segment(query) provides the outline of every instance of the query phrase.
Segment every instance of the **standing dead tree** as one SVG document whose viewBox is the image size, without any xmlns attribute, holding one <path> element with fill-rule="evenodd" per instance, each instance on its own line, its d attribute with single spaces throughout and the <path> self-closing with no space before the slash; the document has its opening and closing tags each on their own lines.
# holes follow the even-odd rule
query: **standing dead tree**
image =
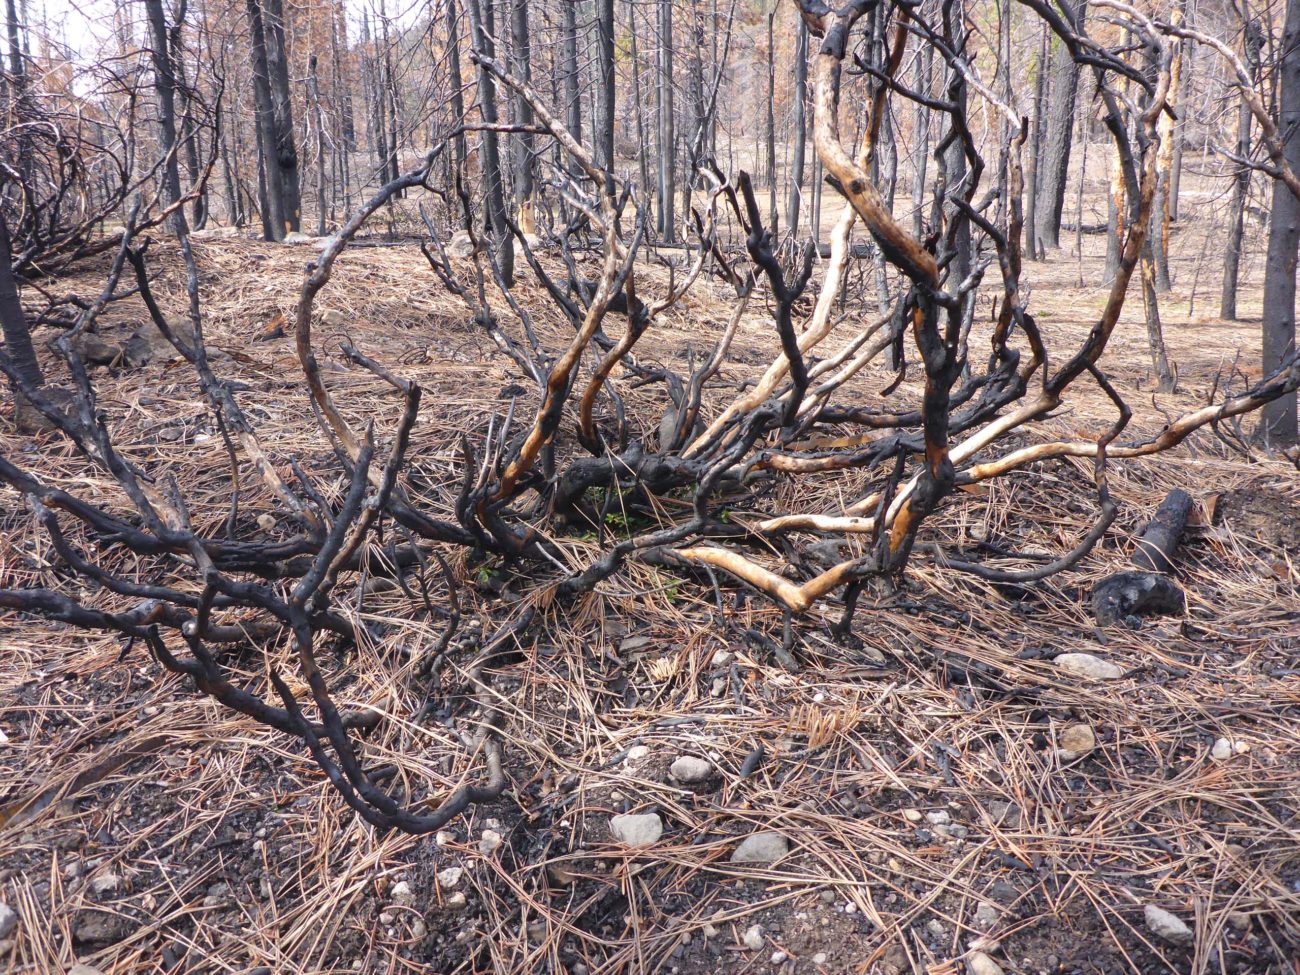
<svg viewBox="0 0 1300 975">
<path fill-rule="evenodd" d="M 484 5 L 467 3 L 481 86 L 500 85 L 528 103 L 536 129 L 563 153 L 537 152 L 538 191 L 552 193 L 572 216 L 558 236 L 564 278 L 503 213 L 491 228 L 511 233 L 529 273 L 573 328 L 555 348 L 540 340 L 492 246 L 480 246 L 466 179 L 455 187 L 474 246 L 468 264 L 452 260 L 434 235 L 424 249 L 432 270 L 521 375 L 525 388 L 479 442 L 463 437 L 459 488 L 414 487 L 407 467 L 421 391 L 350 344 L 343 353 L 391 387 L 398 414 L 387 433 L 357 429 L 322 378 L 313 338 L 313 306 L 357 232 L 396 195 L 428 188 L 442 152 L 468 131 L 511 135 L 518 128 L 489 118 L 453 131 L 414 170 L 389 182 L 346 223 L 306 272 L 295 314 L 297 360 L 338 467 L 309 473 L 293 458 L 274 456 L 205 353 L 198 274 L 183 226 L 176 228 L 187 275 L 189 337 L 181 337 L 150 295 L 145 243 L 130 222 L 102 293 L 59 344 L 77 401 L 70 415 L 56 407 L 3 356 L 0 368 L 120 491 L 117 507 L 45 484 L 13 458 L 0 458 L 0 480 L 23 497 L 71 577 L 94 582 L 112 597 L 89 605 L 71 590 L 31 588 L 0 591 L 0 607 L 121 634 L 221 702 L 299 739 L 349 805 L 370 823 L 416 832 L 434 830 L 471 803 L 492 799 L 509 786 L 481 664 L 464 672 L 478 727 L 462 785 L 415 780 L 401 796 L 384 789 L 388 770 L 368 766 L 357 740 L 373 717 L 344 714 L 334 701 L 320 648 L 365 640 L 353 577 L 370 552 L 381 552 L 392 573 L 414 575 L 443 632 L 414 671 L 434 695 L 452 647 L 498 649 L 531 623 L 528 612 L 500 630 L 453 641 L 461 617 L 457 582 L 446 554 L 459 548 L 495 557 L 533 579 L 547 602 L 560 607 L 637 561 L 750 587 L 784 610 L 784 652 L 797 649 L 795 618 L 821 603 L 839 607 L 839 634 L 850 631 L 862 593 L 890 591 L 915 558 L 995 581 L 1028 584 L 1076 565 L 1108 531 L 1119 508 L 1106 487 L 1109 463 L 1168 450 L 1201 428 L 1254 410 L 1300 387 L 1300 365 L 1291 359 L 1250 390 L 1173 418 L 1155 438 L 1121 442 L 1131 411 L 1104 373 L 1104 359 L 1148 241 L 1158 176 L 1159 123 L 1170 89 L 1164 30 L 1117 0 L 1092 0 L 1129 25 L 1142 44 L 1109 48 L 1044 0 L 1021 1 L 1049 27 L 1074 63 L 1091 74 L 1120 165 L 1126 220 L 1114 278 L 1092 329 L 1076 347 L 1049 351 L 1022 288 L 1024 112 L 984 80 L 962 46 L 975 28 L 951 3 L 929 16 L 913 5 L 799 0 L 809 35 L 814 151 L 841 203 L 820 277 L 811 243 L 784 264 L 748 174 L 731 179 L 703 152 L 693 176 L 709 188 L 680 223 L 693 231 L 687 256 L 666 284 L 649 282 L 636 263 L 649 229 L 634 192 L 564 125 L 563 114 L 493 54 Z M 230 436 L 232 465 L 242 455 L 300 529 L 281 543 L 241 536 L 233 514 L 222 536 L 196 530 L 180 487 L 162 471 L 145 472 L 120 452 L 71 339 L 91 325 L 129 266 L 155 323 L 190 363 L 211 409 Z M 1093 460 L 1095 523 L 1059 558 L 1025 571 L 1008 552 L 977 563 L 926 536 L 934 513 L 961 502 L 961 488 L 1069 457 Z M 918 237 L 896 219 L 870 174 L 883 115 L 909 100 L 921 103 L 941 122 L 927 237 Z M 705 274 L 718 274 L 736 293 L 733 312 L 705 355 L 683 374 L 638 358 L 639 343 Z M 1085 383 L 1095 383 L 1115 406 L 1115 421 L 1094 440 L 1039 440 L 1024 435 Z M 742 317 L 757 313 L 763 291 L 777 353 L 738 393 L 720 383 Z M 868 233 L 897 282 L 884 315 L 862 298 L 844 315 L 836 310 L 857 257 L 854 232 Z M 216 646 L 256 652 L 278 639 L 292 646 L 300 692 L 272 668 L 267 687 L 232 678 Z M 864 489 L 840 504 L 813 507 L 781 486 L 836 472 L 856 472 Z M 846 65 L 874 79 L 860 141 L 842 129 Z M 926 48 L 944 70 L 945 90 L 920 93 L 899 71 L 909 46 Z M 663 383 L 674 406 L 661 420 L 629 415 L 623 385 Z M 974 105 L 1002 119 L 998 167 L 988 167 L 970 121 Z M 855 380 L 910 338 L 911 354 L 898 356 L 895 380 L 883 393 L 864 395 Z M 997 299 L 985 350 L 970 344 L 974 303 L 989 292 Z M 1117 78 L 1141 92 L 1134 133 L 1126 123 Z M 728 251 L 719 230 L 729 220 L 743 230 L 743 251 Z M 130 576 L 109 569 L 112 550 L 129 551 L 137 564 Z M 908 368 L 922 371 L 924 392 L 909 399 L 902 381 Z M 347 486 L 332 502 L 317 485 L 328 475 Z M 593 533 L 599 550 L 567 544 L 572 532 Z M 858 52 L 883 37 L 888 50 L 873 61 Z M 607 530 L 611 511 L 632 525 L 624 534 Z M 616 310 L 626 316 L 620 335 L 607 334 Z M 1006 189 L 983 188 L 989 170 Z M 830 564 L 811 554 L 831 543 Z"/>
</svg>

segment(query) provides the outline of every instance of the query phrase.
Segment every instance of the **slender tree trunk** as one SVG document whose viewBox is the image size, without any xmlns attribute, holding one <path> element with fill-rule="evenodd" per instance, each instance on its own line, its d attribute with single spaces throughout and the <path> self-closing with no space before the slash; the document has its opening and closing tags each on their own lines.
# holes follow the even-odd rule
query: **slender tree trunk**
<svg viewBox="0 0 1300 975">
<path fill-rule="evenodd" d="M 531 65 L 529 27 L 529 0 L 511 0 L 511 38 L 514 74 L 527 84 L 531 84 Z M 532 161 L 533 141 L 530 133 L 518 133 L 513 140 L 514 160 L 515 200 L 520 209 L 529 202 L 533 194 L 533 178 Z M 522 126 L 531 126 L 534 120 L 533 109 L 521 94 L 515 93 L 515 121 Z"/>
<path fill-rule="evenodd" d="M 282 186 L 282 198 L 287 231 L 299 231 L 301 222 L 301 199 L 299 161 L 295 141 L 282 0 L 262 0 L 267 62 L 275 128 L 274 159 Z"/>
<path fill-rule="evenodd" d="M 1037 210 L 1040 197 L 1041 183 L 1039 161 L 1042 149 L 1047 69 L 1050 29 L 1044 22 L 1040 39 L 1038 56 L 1035 63 L 1035 76 L 1033 102 L 1033 115 L 1028 138 L 1028 147 L 1024 181 L 1025 204 L 1024 233 L 1028 246 L 1028 255 L 1031 261 L 1041 260 L 1044 256 L 1037 234 Z"/>
<path fill-rule="evenodd" d="M 1152 237 L 1156 263 L 1156 288 L 1161 293 L 1167 293 L 1172 287 L 1169 258 L 1172 215 L 1174 207 L 1172 200 L 1173 186 L 1174 151 L 1177 132 L 1175 121 L 1169 112 L 1162 112 L 1158 122 L 1158 135 L 1160 140 L 1157 159 L 1157 183 L 1153 219 Z M 1169 96 L 1173 100 L 1181 95 L 1182 44 L 1171 44 Z M 1171 17 L 1171 23 L 1182 24 L 1182 2 L 1175 4 Z M 1180 115 L 1185 111 L 1183 103 L 1177 101 L 1169 107 Z"/>
<path fill-rule="evenodd" d="M 1296 301 L 1298 248 L 1300 244 L 1300 201 L 1281 180 L 1274 180 L 1269 239 L 1265 268 L 1262 357 L 1264 373 L 1270 373 L 1292 360 L 1296 351 Z M 1300 0 L 1287 0 L 1279 69 L 1278 120 L 1286 160 L 1293 170 L 1300 171 Z M 1289 445 L 1297 442 L 1297 398 L 1294 392 L 1265 405 L 1261 419 L 1260 434 L 1268 443 Z"/>
<path fill-rule="evenodd" d="M 1047 112 L 1041 166 L 1038 176 L 1041 188 L 1036 210 L 1039 243 L 1044 249 L 1058 247 L 1069 169 L 1078 78 L 1078 66 L 1064 45 L 1058 42 Z M 1078 19 L 1082 20 L 1086 5 L 1084 0 L 1062 0 L 1063 4 L 1074 8 Z"/>
<path fill-rule="evenodd" d="M 796 31 L 793 102 L 794 116 L 794 142 L 786 223 L 792 239 L 797 239 L 803 183 L 807 137 L 806 109 L 807 105 L 807 72 L 809 33 L 807 26 L 800 17 Z"/>
<path fill-rule="evenodd" d="M 914 137 L 915 141 L 912 195 L 914 236 L 923 240 L 926 218 L 926 180 L 929 151 L 930 119 L 930 107 L 918 102 L 914 108 Z M 918 74 L 915 82 L 916 90 L 928 97 L 930 92 L 933 66 L 933 46 L 924 45 L 916 64 Z"/>
<path fill-rule="evenodd" d="M 600 77 L 597 112 L 599 124 L 596 133 L 598 162 L 605 172 L 612 175 L 615 167 L 615 153 L 614 126 L 616 102 L 614 63 L 614 11 L 613 0 L 597 0 L 597 29 L 598 35 L 597 54 Z"/>
<path fill-rule="evenodd" d="M 659 142 L 659 232 L 665 243 L 673 243 L 675 239 L 674 197 L 675 193 L 675 149 L 674 118 L 672 0 L 658 0 L 659 22 L 659 102 L 661 107 Z"/>
<path fill-rule="evenodd" d="M 25 314 L 22 307 L 16 278 L 12 269 L 12 252 L 9 227 L 0 209 L 0 323 L 5 343 L 0 355 L 7 356 L 14 369 L 25 383 L 38 387 L 44 385 L 44 378 L 35 352 Z M 19 390 L 15 387 L 13 391 L 17 402 L 20 395 Z"/>
<path fill-rule="evenodd" d="M 320 102 L 317 54 L 312 53 L 309 58 L 309 93 L 315 120 L 317 143 L 316 165 L 317 171 L 317 235 L 323 237 L 326 233 L 326 221 L 327 201 L 326 180 L 327 176 L 326 163 L 324 116 Z"/>
<path fill-rule="evenodd" d="M 562 3 L 562 69 L 564 77 L 564 97 L 566 124 L 570 132 L 577 141 L 582 142 L 582 120 L 579 69 L 577 49 L 578 33 L 576 18 L 576 3 Z M 635 32 L 635 12 L 631 16 L 634 71 L 636 71 Z M 567 163 L 571 175 L 580 176 L 580 167 L 569 158 Z M 639 106 L 640 94 L 639 90 L 634 93 Z M 638 110 L 638 128 L 641 123 Z M 643 140 L 641 146 L 644 154 L 645 148 Z"/>
<path fill-rule="evenodd" d="M 1181 82 L 1177 98 L 1177 104 L 1181 109 L 1174 133 L 1172 165 L 1170 177 L 1169 208 L 1170 219 L 1175 222 L 1179 220 L 1181 176 L 1187 124 L 1187 108 L 1191 103 L 1195 46 L 1190 40 L 1184 40 L 1181 45 L 1181 51 L 1179 58 L 1181 65 Z"/>
<path fill-rule="evenodd" d="M 642 90 L 642 71 L 638 44 L 637 15 L 635 7 L 629 7 L 629 27 L 630 53 L 633 75 L 633 93 L 635 120 L 639 154 L 638 162 L 639 168 L 641 198 L 647 208 L 651 206 L 650 158 L 650 146 L 646 131 Z M 577 77 L 575 61 L 573 80 L 576 100 Z M 566 11 L 571 11 L 572 5 L 566 4 Z"/>
<path fill-rule="evenodd" d="M 175 108 L 175 96 L 176 82 L 162 0 L 144 0 L 151 33 L 151 58 L 154 75 L 154 84 L 159 103 L 158 117 L 161 149 L 164 155 L 163 182 L 166 203 L 170 204 L 180 200 L 182 195 L 177 156 L 177 134 Z M 183 233 L 186 227 L 183 209 L 177 206 L 170 218 L 171 225 Z"/>
<path fill-rule="evenodd" d="M 276 126 L 273 112 L 269 70 L 262 11 L 260 0 L 245 0 L 250 28 L 249 32 L 253 59 L 253 77 L 257 124 L 259 171 L 259 192 L 264 238 L 268 240 L 284 240 L 287 222 L 283 187 L 275 161 L 276 145 Z"/>
<path fill-rule="evenodd" d="M 1249 166 L 1240 165 L 1234 177 L 1232 193 L 1228 215 L 1228 235 L 1225 246 L 1223 277 L 1220 311 L 1220 318 L 1231 320 L 1237 319 L 1237 302 L 1240 259 L 1244 240 L 1244 215 L 1246 202 L 1249 192 L 1252 171 Z M 1240 159 L 1250 159 L 1252 112 L 1243 99 L 1238 109 L 1238 134 L 1236 151 Z"/>
<path fill-rule="evenodd" d="M 514 252 L 512 238 L 507 222 L 499 143 L 496 132 L 488 127 L 482 134 L 482 154 L 484 193 L 486 199 L 487 219 L 499 268 L 507 286 L 513 286 Z M 494 38 L 495 33 L 494 0 L 467 0 L 475 47 L 488 57 L 495 57 Z M 495 79 L 486 68 L 480 67 L 478 74 L 480 114 L 486 126 L 495 126 L 498 120 Z"/>
<path fill-rule="evenodd" d="M 775 139 L 775 80 L 774 27 L 775 7 L 768 14 L 767 48 L 768 88 L 766 106 L 766 142 L 765 147 L 767 167 L 767 183 L 770 195 L 769 216 L 769 231 L 775 236 L 778 228 L 777 207 L 776 158 Z"/>
<path fill-rule="evenodd" d="M 464 97 L 464 84 L 461 71 L 460 56 L 458 14 L 456 0 L 447 0 L 446 13 L 447 44 L 449 72 L 449 81 L 451 88 L 452 125 L 457 128 L 466 121 L 466 111 Z M 463 169 L 467 156 L 467 144 L 465 134 L 459 131 L 454 139 L 453 147 L 455 162 L 458 171 Z"/>
</svg>

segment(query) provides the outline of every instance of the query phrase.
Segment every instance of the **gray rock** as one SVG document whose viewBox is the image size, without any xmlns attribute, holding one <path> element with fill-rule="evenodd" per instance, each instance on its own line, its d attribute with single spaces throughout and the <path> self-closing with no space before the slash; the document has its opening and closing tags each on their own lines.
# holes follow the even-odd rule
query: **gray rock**
<svg viewBox="0 0 1300 975">
<path fill-rule="evenodd" d="M 97 895 L 102 895 L 109 893 L 116 892 L 121 886 L 121 877 L 117 874 L 112 872 L 108 872 L 99 875 L 93 878 L 90 883 L 91 890 Z"/>
<path fill-rule="evenodd" d="M 705 781 L 710 777 L 713 771 L 713 765 L 707 760 L 692 756 L 681 756 L 674 761 L 670 768 L 670 772 L 674 779 L 684 784 L 693 784 Z"/>
<path fill-rule="evenodd" d="M 1058 740 L 1059 744 L 1058 755 L 1063 761 L 1071 761 L 1089 754 L 1096 746 L 1096 736 L 1090 725 L 1083 723 L 1068 726 L 1062 730 Z"/>
<path fill-rule="evenodd" d="M 1174 914 L 1157 906 L 1148 904 L 1144 909 L 1145 920 L 1148 928 L 1154 935 L 1171 944 L 1178 945 L 1186 945 L 1194 941 L 1194 933 L 1190 927 Z"/>
<path fill-rule="evenodd" d="M 988 955 L 982 952 L 974 951 L 969 954 L 966 959 L 966 965 L 969 975 L 1004 975 L 1002 967 Z"/>
<path fill-rule="evenodd" d="M 977 929 L 984 932 L 988 932 L 997 926 L 1000 920 L 1000 911 L 992 903 L 982 902 L 978 906 L 974 914 L 974 924 Z"/>
<path fill-rule="evenodd" d="M 103 336 L 90 332 L 86 332 L 74 339 L 72 343 L 74 349 L 84 362 L 91 365 L 111 365 L 119 359 L 125 351 L 122 345 L 107 341 Z"/>
<path fill-rule="evenodd" d="M 132 925 L 129 920 L 119 915 L 93 911 L 80 914 L 73 930 L 73 938 L 75 942 L 83 944 L 106 944 L 115 943 L 124 939 L 131 933 Z"/>
<path fill-rule="evenodd" d="M 16 928 L 18 921 L 18 916 L 6 903 L 0 903 L 0 940 L 6 939 Z"/>
<path fill-rule="evenodd" d="M 410 884 L 405 881 L 399 881 L 392 886 L 389 892 L 390 898 L 393 903 L 404 906 L 413 906 L 415 902 L 415 894 Z"/>
<path fill-rule="evenodd" d="M 756 924 L 746 930 L 742 937 L 743 944 L 749 949 L 753 951 L 758 951 L 763 947 L 764 941 L 764 930 L 762 925 Z"/>
<path fill-rule="evenodd" d="M 769 863 L 779 860 L 789 852 L 789 844 L 786 838 L 779 833 L 768 831 L 761 831 L 747 836 L 737 847 L 730 858 L 731 862 L 752 862 Z"/>
<path fill-rule="evenodd" d="M 1108 680 L 1120 678 L 1124 673 L 1123 669 L 1110 662 L 1088 653 L 1071 652 L 1059 655 L 1053 660 L 1056 667 L 1074 676 L 1080 676 L 1100 680 Z"/>
<path fill-rule="evenodd" d="M 951 815 L 945 810 L 938 810 L 926 814 L 925 818 L 931 825 L 946 825 L 951 823 Z"/>
<path fill-rule="evenodd" d="M 623 814 L 612 817 L 610 821 L 611 831 L 618 840 L 626 845 L 634 847 L 643 847 L 652 845 L 660 839 L 665 828 L 659 814 Z"/>
<path fill-rule="evenodd" d="M 482 855 L 489 856 L 502 846 L 503 840 L 499 832 L 492 829 L 483 829 L 479 843 L 479 850 Z"/>
<path fill-rule="evenodd" d="M 126 357 L 131 365 L 136 366 L 145 364 L 156 359 L 169 360 L 180 355 L 175 348 L 153 323 L 146 323 L 132 333 L 125 346 Z M 181 335 L 182 339 L 188 340 L 187 335 Z"/>
</svg>

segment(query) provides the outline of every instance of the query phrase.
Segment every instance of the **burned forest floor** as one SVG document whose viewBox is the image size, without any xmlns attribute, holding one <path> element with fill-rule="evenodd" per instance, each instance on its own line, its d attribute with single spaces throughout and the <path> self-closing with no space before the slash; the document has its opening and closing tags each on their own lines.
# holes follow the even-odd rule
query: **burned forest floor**
<svg viewBox="0 0 1300 975">
<path fill-rule="evenodd" d="M 551 598 L 556 573 L 529 575 L 452 553 L 467 627 L 493 630 L 530 607 L 539 621 L 490 667 L 504 722 L 508 791 L 497 803 L 473 808 L 434 837 L 377 832 L 351 814 L 306 754 L 287 738 L 223 708 L 122 640 L 0 614 L 0 895 L 13 923 L 0 923 L 0 970 L 17 973 L 233 973 L 672 972 L 1088 973 L 1153 972 L 1295 973 L 1300 962 L 1300 474 L 1285 459 L 1241 451 L 1207 429 L 1165 456 L 1111 463 L 1110 488 L 1122 511 L 1100 546 L 1075 567 L 1030 586 L 995 586 L 918 558 L 900 591 L 864 595 L 849 641 L 832 639 L 833 598 L 796 621 L 795 661 L 779 659 L 782 613 L 756 594 L 636 563 L 570 605 Z M 390 431 L 401 408 L 385 384 L 338 353 L 343 338 L 426 390 L 410 456 L 421 500 L 445 514 L 462 476 L 460 436 L 482 437 L 515 397 L 524 416 L 537 395 L 429 271 L 415 243 L 349 249 L 318 301 L 317 346 L 329 385 L 352 420 Z M 217 236 L 195 241 L 213 359 L 277 458 L 296 458 L 334 499 L 345 489 L 327 440 L 318 432 L 286 329 L 310 249 Z M 445 624 L 425 611 L 419 590 L 373 574 L 345 578 L 374 641 L 322 656 L 340 705 L 383 713 L 365 759 L 447 792 L 482 771 L 463 741 L 473 724 L 457 678 L 472 662 L 452 655 L 439 688 L 418 679 L 419 662 Z M 1248 270 L 1240 323 L 1216 319 L 1214 224 L 1185 220 L 1175 231 L 1175 288 L 1160 307 L 1179 389 L 1154 390 L 1137 287 L 1102 366 L 1136 413 L 1124 439 L 1152 435 L 1171 417 L 1259 377 L 1259 271 Z M 101 409 L 126 457 L 177 477 L 201 530 L 219 534 L 232 512 L 228 454 L 187 364 L 162 354 L 135 366 L 113 351 L 144 319 L 134 300 L 110 305 L 101 332 L 109 350 L 93 371 Z M 1098 517 L 1090 460 L 1038 465 L 951 498 L 922 531 L 945 548 L 1059 554 L 1075 546 Z M 1088 602 L 1095 581 L 1130 566 L 1134 535 L 1174 487 L 1194 496 L 1193 518 L 1174 572 L 1187 597 L 1187 612 L 1099 629 Z M 1031 307 L 1053 349 L 1076 347 L 1104 301 L 1103 238 L 1085 237 L 1083 259 L 1064 251 L 1026 269 Z M 16 493 L 0 491 L 0 587 L 47 586 L 98 602 L 62 565 Z M 730 312 L 725 286 L 705 280 L 641 343 L 640 357 L 682 369 L 709 350 Z M 55 435 L 19 436 L 6 397 L 0 405 L 0 450 L 59 487 L 125 510 L 114 485 Z M 779 342 L 759 302 L 749 309 L 716 399 L 758 375 Z M 1024 438 L 1097 437 L 1114 415 L 1104 395 L 1082 388 Z M 809 511 L 861 493 L 866 473 L 800 480 L 764 502 Z M 247 468 L 234 517 L 242 530 L 274 536 L 290 530 Z M 268 667 L 296 674 L 282 640 L 224 661 L 243 686 L 265 691 Z M 630 422 L 651 438 L 668 401 L 662 386 L 627 388 Z M 180 317 L 185 283 L 173 246 L 154 247 L 159 298 Z M 631 849 L 611 835 L 612 816 L 656 813 L 664 829 L 653 845 Z M 527 280 L 515 292 L 552 348 L 568 328 Z M 1088 653 L 1111 665 L 1104 677 L 1078 676 L 1057 658 Z M 575 531 L 563 541 L 579 566 L 597 555 L 596 532 Z M 60 289 L 97 293 L 104 268 L 88 265 Z M 861 378 L 864 401 L 890 384 L 883 366 Z M 667 272 L 647 264 L 640 289 L 665 288 Z M 116 571 L 131 572 L 128 556 L 103 552 Z"/>
</svg>

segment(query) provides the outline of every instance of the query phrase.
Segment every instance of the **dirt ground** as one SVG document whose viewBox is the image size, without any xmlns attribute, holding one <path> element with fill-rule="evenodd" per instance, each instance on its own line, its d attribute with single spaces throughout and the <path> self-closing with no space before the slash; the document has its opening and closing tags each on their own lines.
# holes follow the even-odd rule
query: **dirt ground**
<svg viewBox="0 0 1300 975">
<path fill-rule="evenodd" d="M 1021 973 L 1215 972 L 1296 974 L 1300 957 L 1300 475 L 1284 460 L 1242 455 L 1207 431 L 1161 459 L 1113 464 L 1110 486 L 1123 511 L 1102 545 L 1078 566 L 1033 587 L 992 586 L 918 560 L 902 595 L 861 606 L 851 642 L 830 639 L 831 602 L 801 620 L 798 670 L 785 669 L 745 632 L 780 633 L 780 613 L 734 586 L 722 593 L 636 565 L 571 606 L 556 606 L 537 582 L 458 561 L 472 625 L 490 628 L 529 604 L 543 623 L 492 668 L 506 721 L 509 790 L 498 803 L 474 809 L 434 838 L 379 833 L 350 815 L 307 756 L 285 737 L 221 708 L 123 642 L 0 614 L 0 899 L 17 917 L 0 946 L 0 968 L 17 973 L 67 973 L 79 962 L 105 973 L 862 972 Z M 519 388 L 509 366 L 407 245 L 349 251 L 320 302 L 347 323 L 318 335 L 330 383 L 353 418 L 391 427 L 396 407 L 380 383 L 336 354 L 341 333 L 427 390 L 411 458 L 435 508 L 460 480 L 459 433 L 481 434 Z M 325 471 L 331 460 L 299 382 L 290 339 L 253 340 L 278 313 L 291 309 L 309 249 L 220 238 L 198 245 L 211 346 L 274 450 Z M 1104 365 L 1135 410 L 1134 438 L 1258 373 L 1259 251 L 1247 256 L 1243 322 L 1217 320 L 1216 221 L 1192 212 L 1175 233 L 1175 290 L 1161 306 L 1180 389 L 1153 392 L 1136 289 Z M 356 604 L 377 639 L 329 660 L 331 682 L 343 706 L 383 711 L 383 730 L 365 745 L 369 763 L 400 756 L 402 775 L 450 790 L 482 769 L 461 741 L 476 719 L 451 666 L 427 721 L 415 662 L 441 629 L 404 590 L 375 588 Z M 226 453 L 185 364 L 157 361 L 141 368 L 101 367 L 96 378 L 113 433 L 134 460 L 177 473 L 201 527 L 216 532 L 229 513 Z M 931 540 L 1055 553 L 1071 548 L 1097 515 L 1088 466 L 1063 462 L 1030 469 L 950 502 L 925 530 Z M 1172 487 L 1193 493 L 1196 515 L 1175 572 L 1189 599 L 1186 614 L 1098 629 L 1088 609 L 1092 583 L 1129 565 L 1133 536 Z M 1047 340 L 1062 349 L 1080 340 L 1102 302 L 1102 238 L 1087 236 L 1082 260 L 1065 251 L 1025 271 Z M 0 493 L 0 586 L 42 585 L 78 591 L 14 494 Z M 68 489 L 111 502 L 111 486 L 56 439 L 20 438 L 0 415 L 0 450 Z M 682 364 L 725 324 L 722 290 L 711 285 L 675 310 L 643 355 Z M 1110 421 L 1107 402 L 1096 391 L 1081 393 L 1026 437 L 1086 433 Z M 746 321 L 727 383 L 749 379 L 777 346 L 760 308 Z M 611 815 L 656 812 L 666 828 L 654 846 L 631 851 L 610 836 Z M 774 863 L 732 862 L 738 841 L 756 831 L 780 834 L 790 852 Z M 253 689 L 287 650 L 278 644 L 225 661 Z M 1113 680 L 1074 677 L 1055 660 L 1064 652 L 1089 652 L 1120 668 Z M 801 505 L 860 490 L 863 478 L 837 475 L 799 485 Z M 244 484 L 238 518 L 250 531 L 273 506 L 257 484 Z M 518 289 L 544 337 L 563 334 L 532 285 Z M 708 762 L 702 782 L 678 782 L 668 767 L 683 755 Z M 182 308 L 179 273 L 169 257 L 160 290 L 170 310 Z M 123 302 L 107 318 L 107 332 L 129 329 L 142 312 Z M 655 422 L 662 389 L 628 393 Z M 1172 913 L 1186 929 L 1156 933 L 1150 909 Z M 590 558 L 595 547 L 575 536 L 574 559 Z M 881 370 L 864 378 L 864 391 L 888 384 Z M 1083 725 L 1095 747 L 1074 753 Z"/>
</svg>

